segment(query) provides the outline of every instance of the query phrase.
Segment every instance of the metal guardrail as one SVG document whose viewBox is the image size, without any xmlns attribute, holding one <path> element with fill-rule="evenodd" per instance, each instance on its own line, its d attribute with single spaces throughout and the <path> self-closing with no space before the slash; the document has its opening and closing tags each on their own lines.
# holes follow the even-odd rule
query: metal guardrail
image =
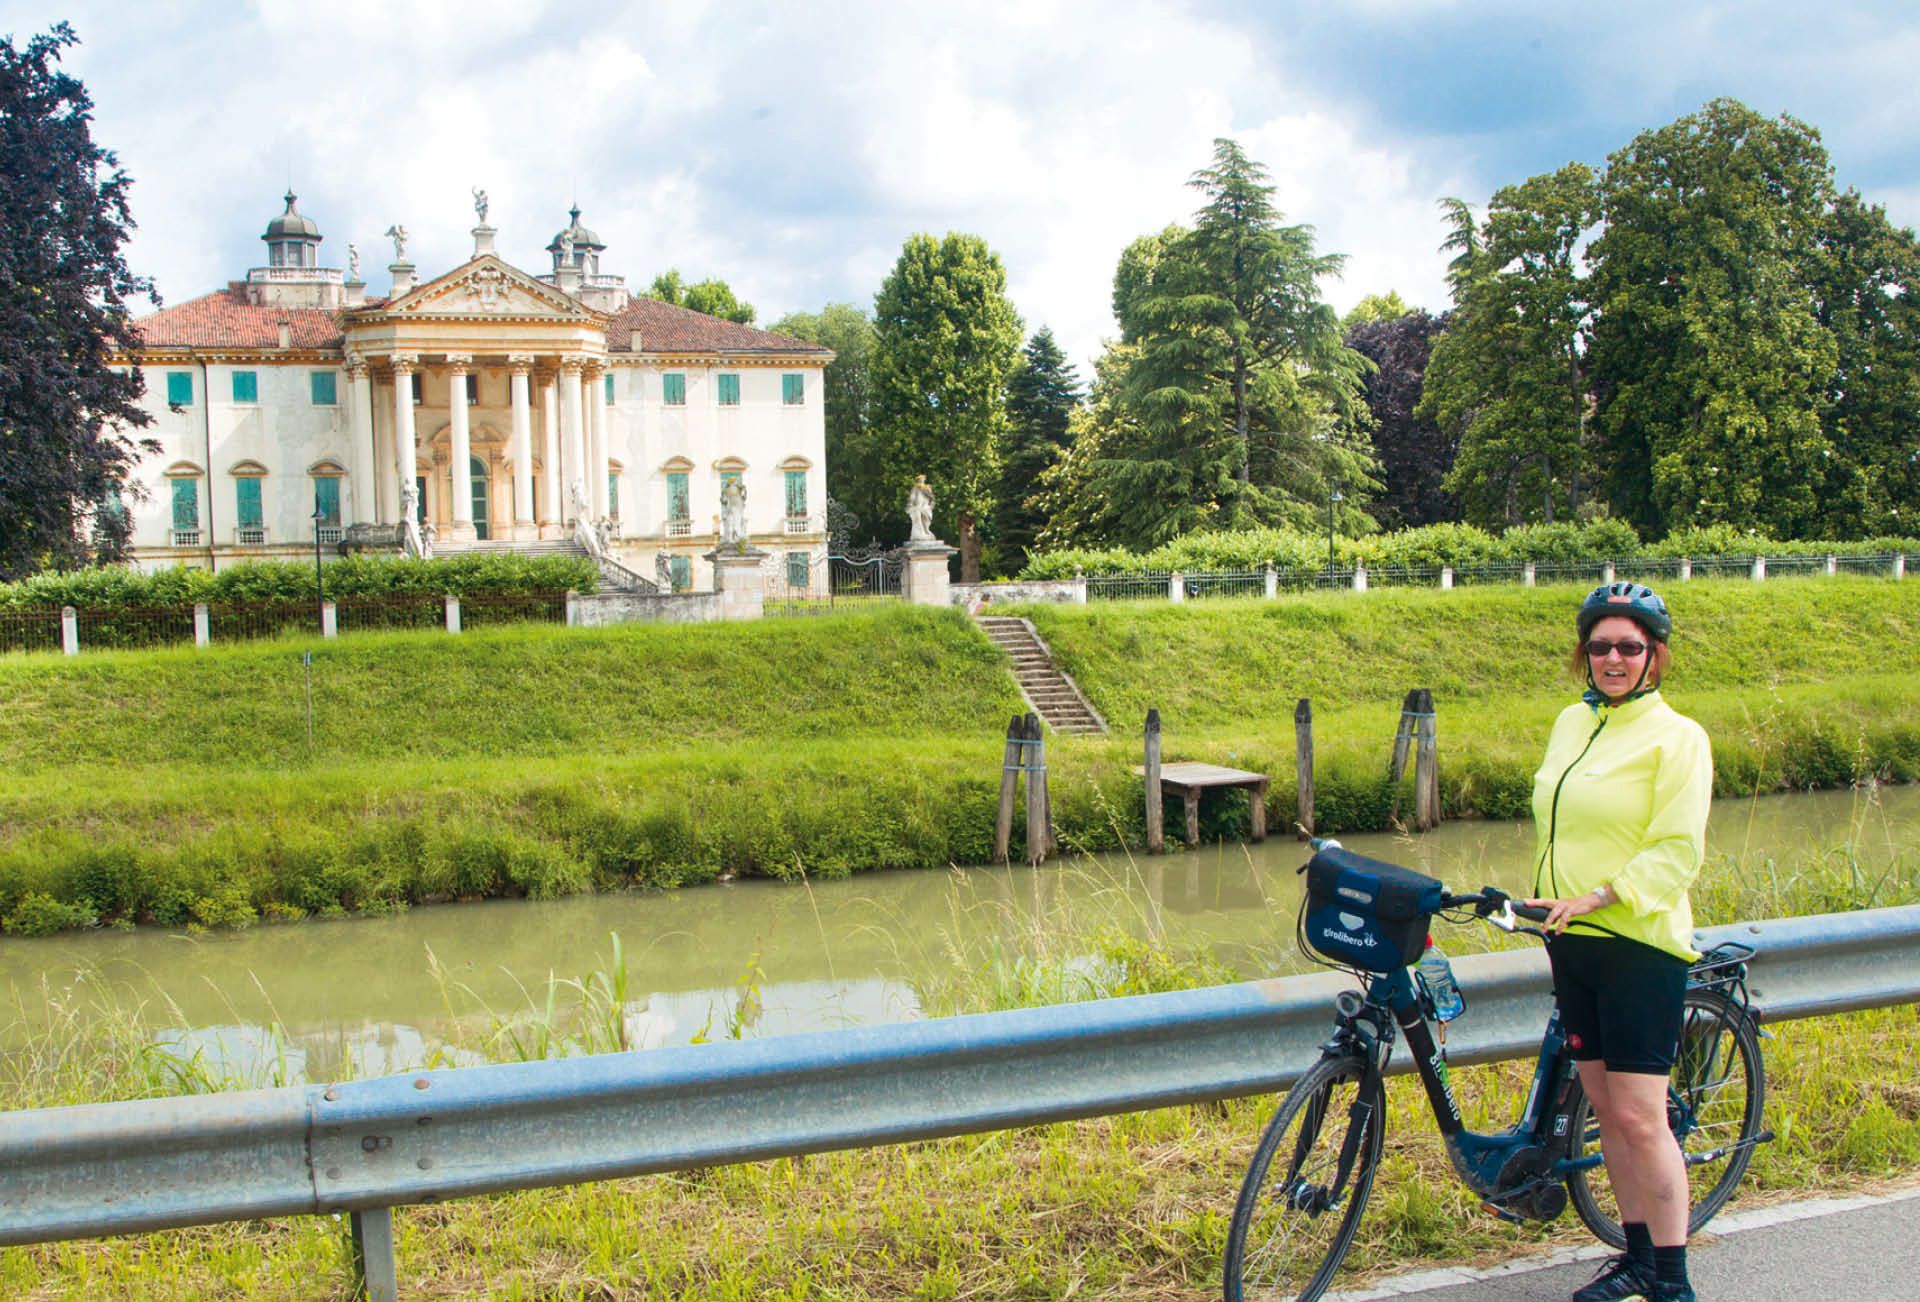
<svg viewBox="0 0 1920 1302">
<path fill-rule="evenodd" d="M 20 1244 L 282 1215 L 351 1212 L 371 1297 L 395 1296 L 391 1206 L 976 1132 L 1282 1090 L 1315 1060 L 1343 974 L 1321 973 L 1190 991 L 784 1037 L 529 1063 L 444 1070 L 325 1085 L 0 1114 L 0 1244 Z M 1699 943 L 1738 939 L 1757 947 L 1749 988 L 1766 1021 L 1920 1001 L 1920 905 L 1708 928 Z M 1465 1064 L 1522 1056 L 1536 1050 L 1550 999 L 1544 954 L 1534 949 L 1460 958 L 1455 969 L 1472 1012 L 1450 1028 L 1449 1059 Z M 1394 1070 L 1409 1069 L 1400 1044 Z"/>
</svg>

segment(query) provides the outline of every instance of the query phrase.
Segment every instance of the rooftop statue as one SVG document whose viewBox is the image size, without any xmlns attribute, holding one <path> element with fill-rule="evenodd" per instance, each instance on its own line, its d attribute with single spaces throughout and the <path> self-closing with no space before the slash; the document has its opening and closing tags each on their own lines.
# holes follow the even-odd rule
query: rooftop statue
<svg viewBox="0 0 1920 1302">
<path fill-rule="evenodd" d="M 359 255 L 356 244 L 350 242 L 347 246 L 348 266 L 348 279 L 356 281 L 360 279 L 359 267 Z"/>
<path fill-rule="evenodd" d="M 472 191 L 475 209 L 479 223 L 484 226 L 487 222 L 489 203 L 487 193 L 483 188 L 476 187 Z"/>
<path fill-rule="evenodd" d="M 396 263 L 405 262 L 405 245 L 408 237 L 406 229 L 403 225 L 396 223 L 388 228 L 384 235 L 394 240 Z"/>
</svg>

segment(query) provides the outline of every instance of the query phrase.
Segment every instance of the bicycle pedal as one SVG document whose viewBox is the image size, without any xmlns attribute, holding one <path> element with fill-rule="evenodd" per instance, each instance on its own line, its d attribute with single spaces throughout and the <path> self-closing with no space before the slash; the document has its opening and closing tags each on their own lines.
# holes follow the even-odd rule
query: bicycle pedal
<svg viewBox="0 0 1920 1302">
<path fill-rule="evenodd" d="M 1492 1214 L 1504 1221 L 1515 1224 L 1523 1224 L 1525 1218 L 1512 1211 L 1492 1203 L 1482 1200 L 1481 1209 Z"/>
</svg>

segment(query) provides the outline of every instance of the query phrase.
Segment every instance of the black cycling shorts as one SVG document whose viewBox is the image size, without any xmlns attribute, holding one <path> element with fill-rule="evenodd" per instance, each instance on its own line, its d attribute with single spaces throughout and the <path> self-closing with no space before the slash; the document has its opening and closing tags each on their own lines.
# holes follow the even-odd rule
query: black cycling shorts
<svg viewBox="0 0 1920 1302">
<path fill-rule="evenodd" d="M 1602 1061 L 1609 1071 L 1666 1075 L 1674 1062 L 1684 1014 L 1688 961 L 1635 940 L 1571 931 L 1553 937 L 1548 947 L 1555 993 L 1573 1060 Z"/>
</svg>

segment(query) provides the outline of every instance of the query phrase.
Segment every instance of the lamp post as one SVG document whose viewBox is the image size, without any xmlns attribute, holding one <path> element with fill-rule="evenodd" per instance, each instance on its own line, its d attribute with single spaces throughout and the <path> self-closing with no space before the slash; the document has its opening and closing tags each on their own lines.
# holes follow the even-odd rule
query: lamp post
<svg viewBox="0 0 1920 1302">
<path fill-rule="evenodd" d="M 320 533 L 321 526 L 325 516 L 317 506 L 311 517 L 314 524 L 314 548 L 316 571 L 316 609 L 317 631 L 323 638 L 325 634 L 324 605 L 324 586 L 322 574 L 322 559 Z"/>
<path fill-rule="evenodd" d="M 1328 524 L 1328 587 L 1334 586 L 1335 524 L 1335 505 L 1344 499 L 1338 488 L 1331 488 L 1329 493 Z"/>
</svg>

